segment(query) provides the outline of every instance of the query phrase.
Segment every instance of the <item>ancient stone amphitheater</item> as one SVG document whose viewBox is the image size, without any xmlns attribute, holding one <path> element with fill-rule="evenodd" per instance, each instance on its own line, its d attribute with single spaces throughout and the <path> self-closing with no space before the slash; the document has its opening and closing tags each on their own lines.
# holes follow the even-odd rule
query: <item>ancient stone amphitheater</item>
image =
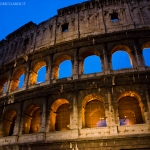
<svg viewBox="0 0 150 150">
<path fill-rule="evenodd" d="M 5 40 L 0 41 L 0 150 L 83 150 L 119 150 L 132 149 L 141 150 L 150 149 L 150 68 L 145 65 L 143 54 L 143 50 L 150 47 L 150 0 L 93 0 L 67 7 L 59 10 L 57 15 L 37 25 L 32 22 L 26 24 L 7 36 Z M 129 54 L 132 68 L 116 70 L 112 70 L 112 55 L 119 50 L 123 50 Z M 90 74 L 84 74 L 84 59 L 92 55 L 96 55 L 100 57 L 102 66 L 102 72 Z M 72 76 L 70 77 L 59 79 L 59 65 L 66 60 L 72 61 Z M 45 82 L 37 83 L 38 71 L 42 66 L 46 66 L 46 77 Z M 25 73 L 24 83 L 22 88 L 18 88 L 20 76 Z"/>
</svg>

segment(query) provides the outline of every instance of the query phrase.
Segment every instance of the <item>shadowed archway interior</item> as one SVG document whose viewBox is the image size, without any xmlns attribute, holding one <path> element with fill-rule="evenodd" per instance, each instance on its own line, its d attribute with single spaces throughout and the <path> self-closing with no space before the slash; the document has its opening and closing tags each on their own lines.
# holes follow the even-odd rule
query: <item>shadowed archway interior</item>
<svg viewBox="0 0 150 150">
<path fill-rule="evenodd" d="M 106 120 L 105 122 L 106 117 L 105 116 L 105 112 L 103 104 L 104 103 L 98 100 L 93 100 L 89 102 L 88 102 L 85 108 L 85 128 L 91 128 L 98 127 L 102 127 L 106 126 Z"/>
<path fill-rule="evenodd" d="M 9 77 L 4 77 L 0 79 L 0 94 L 4 93 L 5 91 L 4 92 L 5 88 L 6 83 L 7 85 L 8 78 Z"/>
<path fill-rule="evenodd" d="M 12 110 L 7 111 L 4 116 L 3 119 L 3 136 L 9 136 L 13 135 L 14 131 L 16 116 L 17 114 L 15 110 L 14 109 L 10 109 Z"/>
<path fill-rule="evenodd" d="M 40 107 L 38 105 L 34 104 L 30 105 L 26 110 L 24 115 L 23 130 L 23 134 L 35 133 L 39 131 L 40 125 Z"/>
<path fill-rule="evenodd" d="M 69 102 L 65 99 L 58 99 L 54 102 L 53 103 L 51 107 L 50 116 L 50 131 L 54 131 L 69 130 L 70 128 L 70 107 L 69 109 L 70 105 Z"/>
<path fill-rule="evenodd" d="M 59 131 L 64 130 L 68 130 L 70 126 L 70 113 L 69 106 L 70 106 L 67 102 L 66 104 L 62 104 L 61 107 L 60 105 L 56 112 L 56 119 L 55 130 Z"/>
<path fill-rule="evenodd" d="M 138 124 L 143 123 L 143 120 L 141 111 L 138 100 L 136 98 L 129 96 L 125 96 L 127 97 L 123 97 L 119 100 L 118 105 L 119 103 L 118 111 L 119 113 L 120 125 L 127 125 Z"/>
</svg>

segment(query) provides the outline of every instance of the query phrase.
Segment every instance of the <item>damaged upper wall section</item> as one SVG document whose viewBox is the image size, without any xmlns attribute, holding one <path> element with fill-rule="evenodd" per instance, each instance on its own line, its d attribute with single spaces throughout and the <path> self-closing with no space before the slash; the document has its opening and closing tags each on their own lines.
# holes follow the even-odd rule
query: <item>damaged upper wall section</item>
<svg viewBox="0 0 150 150">
<path fill-rule="evenodd" d="M 83 38 L 89 36 L 117 32 L 124 30 L 136 29 L 143 28 L 150 28 L 150 0 L 91 0 L 82 3 L 63 8 L 58 10 L 58 14 L 55 16 L 37 25 L 31 22 L 28 23 L 6 37 L 6 40 L 2 40 L 0 43 L 0 65 L 16 60 L 24 55 L 28 55 L 42 49 L 48 49 L 56 44 L 59 44 L 64 42 L 71 41 Z"/>
<path fill-rule="evenodd" d="M 31 22 L 29 22 L 12 33 L 7 36 L 5 40 L 0 41 L 0 54 L 1 52 L 0 59 L 0 65 L 4 64 L 4 63 L 13 61 L 18 57 L 23 54 L 27 51 L 29 52 L 33 47 L 34 46 L 33 42 L 35 38 L 35 33 L 37 26 L 35 23 Z"/>
<path fill-rule="evenodd" d="M 55 43 L 55 36 L 56 38 L 55 34 L 56 35 L 55 31 L 56 33 L 56 19 L 57 17 L 55 16 L 51 18 L 50 19 L 45 21 L 41 23 L 37 26 L 36 36 L 35 43 L 35 51 L 43 48 L 44 47 L 49 47 L 50 45 L 54 45 Z"/>
<path fill-rule="evenodd" d="M 61 9 L 58 10 L 58 25 L 62 25 L 66 23 L 68 23 L 68 32 L 64 32 L 63 34 L 59 28 L 59 33 L 56 37 L 56 42 L 59 42 L 64 41 L 68 39 L 73 39 L 76 37 L 80 38 L 88 36 L 93 35 L 108 33 L 118 31 L 133 29 L 137 28 L 150 27 L 150 1 L 140 0 L 92 0 L 80 4 L 71 6 Z M 78 32 L 78 37 L 77 35 Z"/>
</svg>

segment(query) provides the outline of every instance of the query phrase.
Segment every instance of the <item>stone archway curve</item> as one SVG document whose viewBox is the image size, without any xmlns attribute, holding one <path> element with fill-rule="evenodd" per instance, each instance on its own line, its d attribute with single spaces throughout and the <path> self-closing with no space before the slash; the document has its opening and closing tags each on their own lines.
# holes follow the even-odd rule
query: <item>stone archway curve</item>
<svg viewBox="0 0 150 150">
<path fill-rule="evenodd" d="M 85 97 L 82 102 L 82 126 L 85 127 L 85 108 L 88 102 L 92 101 L 93 100 L 99 100 L 99 101 L 104 103 L 104 101 L 103 96 L 102 98 L 99 94 L 93 93 L 91 94 L 90 94 L 86 96 Z"/>
<path fill-rule="evenodd" d="M 64 104 L 69 104 L 69 101 L 63 98 L 60 98 L 55 101 L 53 103 L 50 108 L 50 131 L 54 131 L 55 129 L 56 118 L 56 114 L 57 110 L 59 107 L 60 106 Z"/>
<path fill-rule="evenodd" d="M 131 52 L 131 49 L 126 45 L 118 45 L 114 46 L 111 50 L 111 58 L 112 60 L 112 55 L 116 52 L 120 50 L 127 52 L 127 53 L 129 56 L 130 62 L 133 67 L 133 56 Z"/>
</svg>

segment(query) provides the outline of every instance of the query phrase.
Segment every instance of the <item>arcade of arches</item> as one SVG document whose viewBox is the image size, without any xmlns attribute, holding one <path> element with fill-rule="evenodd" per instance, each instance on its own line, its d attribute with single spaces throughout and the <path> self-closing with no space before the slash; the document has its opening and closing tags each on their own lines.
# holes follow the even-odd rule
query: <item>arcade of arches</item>
<svg viewBox="0 0 150 150">
<path fill-rule="evenodd" d="M 106 113 L 105 107 L 104 100 L 100 95 L 94 93 L 86 96 L 85 97 L 82 102 L 82 111 L 78 111 L 83 113 L 82 114 L 82 128 L 95 128 L 104 127 L 108 126 L 106 118 L 107 118 Z M 118 125 L 122 126 L 135 124 L 139 124 L 144 123 L 144 117 L 142 107 L 141 109 L 142 103 L 140 99 L 140 96 L 135 94 L 135 92 L 130 91 L 120 95 L 118 99 L 118 114 L 120 121 Z M 70 102 L 66 99 L 61 98 L 56 100 L 51 104 L 48 123 L 49 125 L 49 132 L 55 131 L 70 130 L 71 113 L 70 106 Z M 42 112 L 42 108 L 43 107 L 38 104 L 33 103 L 25 107 L 24 112 L 22 112 L 23 116 L 22 123 L 23 124 L 22 129 L 22 134 L 30 134 L 40 132 L 42 118 L 41 116 Z M 2 124 L 3 128 L 2 129 L 3 136 L 10 136 L 14 134 L 14 128 L 16 123 L 16 119 L 17 113 L 14 109 L 10 109 L 4 113 Z"/>
<path fill-rule="evenodd" d="M 37 61 L 31 65 L 31 70 L 27 71 L 26 69 L 28 68 L 24 67 L 23 67 L 15 71 L 12 75 L 12 76 L 8 75 L 4 75 L 4 76 L 0 78 L 0 94 L 2 94 L 6 92 L 12 92 L 17 90 L 21 88 L 19 84 L 20 80 L 20 78 L 23 74 L 25 77 L 25 79 L 23 79 L 24 85 L 22 82 L 22 86 L 26 87 L 31 85 L 35 85 L 39 83 L 39 81 L 37 81 L 37 79 L 39 75 L 39 71 L 42 67 L 46 67 L 46 72 L 42 74 L 44 76 L 42 82 L 44 82 L 48 80 L 53 80 L 61 78 L 61 75 L 59 75 L 59 71 L 61 63 L 66 61 L 70 61 L 68 62 L 71 63 L 71 67 L 67 68 L 64 67 L 62 71 L 63 73 L 68 68 L 71 76 L 68 77 L 71 77 L 78 74 L 79 75 L 93 73 L 102 72 L 106 70 L 112 70 L 124 69 L 122 68 L 128 69 L 135 68 L 139 65 L 140 66 L 149 66 L 149 60 L 147 61 L 146 54 L 145 59 L 145 63 L 143 57 L 143 56 L 138 56 L 136 59 L 136 56 L 132 50 L 128 46 L 124 45 L 117 45 L 112 48 L 109 53 L 105 51 L 103 53 L 100 53 L 100 50 L 87 50 L 78 55 L 79 56 L 78 60 L 73 60 L 76 58 L 72 58 L 72 56 L 64 54 L 60 55 L 57 57 L 51 62 L 52 64 L 48 63 L 48 61 L 41 60 Z M 114 69 L 113 58 L 114 55 L 120 51 L 124 52 L 121 55 L 123 56 L 125 53 L 127 58 L 128 56 L 128 64 L 117 62 L 115 63 L 119 64 L 118 69 Z M 89 68 L 88 64 L 91 64 L 92 59 L 93 60 L 97 60 L 95 61 L 96 66 L 92 67 L 92 71 L 91 73 L 89 69 L 89 73 L 85 71 L 85 68 Z M 142 45 L 143 50 L 149 52 L 150 42 L 148 42 Z M 93 58 L 89 60 L 90 62 L 86 63 L 86 59 L 87 61 L 89 56 Z M 122 57 L 120 57 L 116 59 L 122 61 L 123 61 Z M 6 84 L 7 81 L 10 84 Z M 126 66 L 121 66 L 122 64 Z M 69 76 L 64 76 L 65 78 Z M 141 54 L 142 55 L 142 52 L 140 52 Z M 97 67 L 98 69 L 95 68 Z M 28 76 L 29 73 L 29 78 Z"/>
</svg>

